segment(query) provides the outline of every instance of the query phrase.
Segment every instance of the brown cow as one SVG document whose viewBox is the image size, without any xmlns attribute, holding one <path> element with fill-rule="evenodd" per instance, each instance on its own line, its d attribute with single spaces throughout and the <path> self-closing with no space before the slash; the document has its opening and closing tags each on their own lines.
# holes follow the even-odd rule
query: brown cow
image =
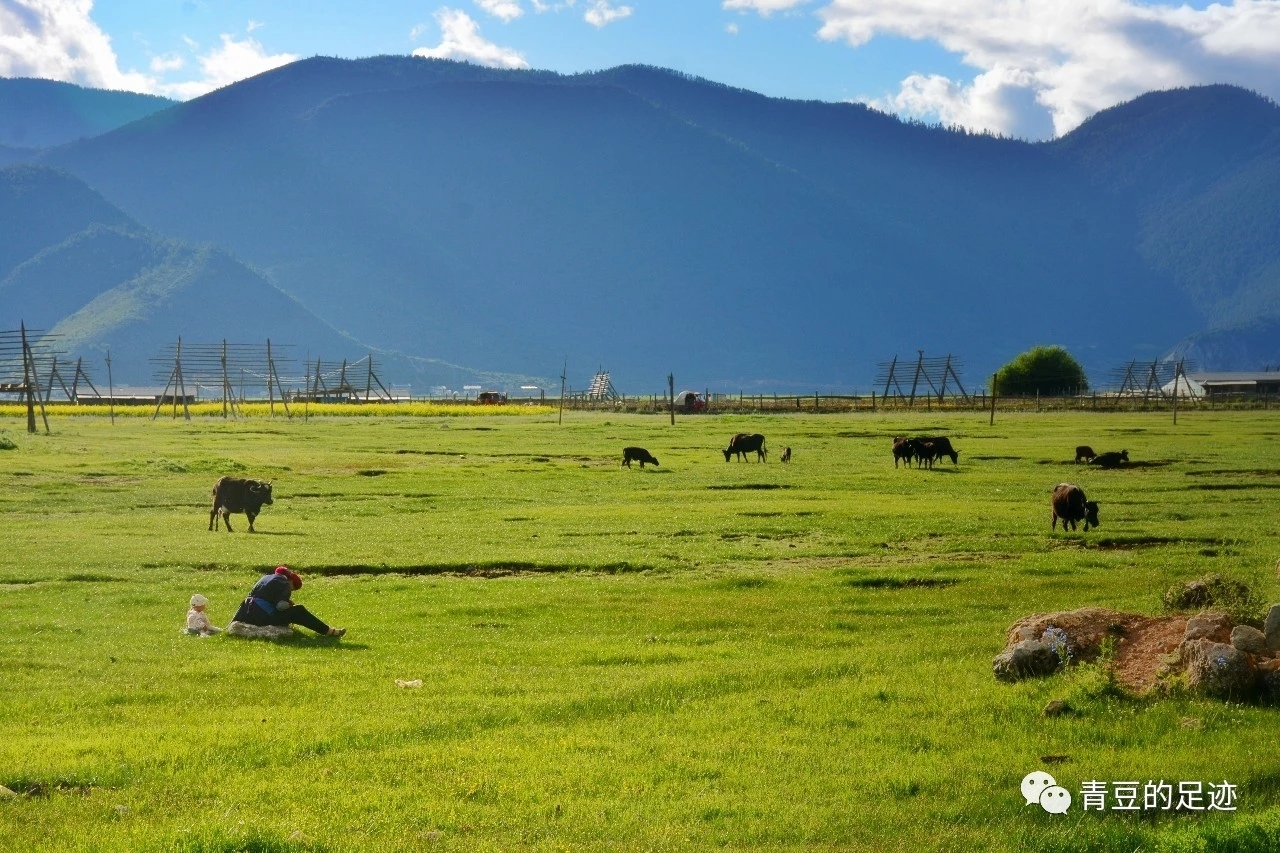
<svg viewBox="0 0 1280 853">
<path fill-rule="evenodd" d="M 893 451 L 895 466 L 897 469 L 899 460 L 903 460 L 907 468 L 911 467 L 911 462 L 915 454 L 915 445 L 914 440 L 901 436 L 893 437 Z"/>
<path fill-rule="evenodd" d="M 212 492 L 213 504 L 210 514 L 209 530 L 217 530 L 217 521 L 220 515 L 228 532 L 233 532 L 228 518 L 231 513 L 245 513 L 248 519 L 249 532 L 254 532 L 253 521 L 260 513 L 262 505 L 269 505 L 273 503 L 271 482 L 231 477 L 222 477 L 216 482 Z"/>
<path fill-rule="evenodd" d="M 1097 455 L 1091 447 L 1082 445 L 1076 447 L 1075 456 L 1075 462 L 1079 463 L 1082 459 L 1086 462 L 1092 462 Z"/>
<path fill-rule="evenodd" d="M 1086 533 L 1092 527 L 1100 527 L 1098 516 L 1099 504 L 1095 501 L 1088 501 L 1083 490 L 1079 486 L 1068 483 L 1061 483 L 1054 488 L 1051 500 L 1051 529 L 1056 530 L 1057 519 L 1062 519 L 1064 530 L 1070 525 L 1071 530 L 1075 530 L 1077 521 L 1083 520 Z"/>
</svg>

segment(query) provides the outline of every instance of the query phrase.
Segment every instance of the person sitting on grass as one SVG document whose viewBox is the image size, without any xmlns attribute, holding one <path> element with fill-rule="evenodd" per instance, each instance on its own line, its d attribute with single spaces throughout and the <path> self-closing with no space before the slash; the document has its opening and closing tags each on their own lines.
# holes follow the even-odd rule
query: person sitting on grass
<svg viewBox="0 0 1280 853">
<path fill-rule="evenodd" d="M 191 635 L 208 636 L 221 632 L 222 629 L 212 625 L 210 618 L 205 611 L 208 604 L 208 599 L 200 593 L 192 595 L 186 622 L 186 632 Z"/>
<path fill-rule="evenodd" d="M 302 578 L 286 566 L 278 566 L 273 573 L 263 576 L 255 585 L 248 596 L 241 604 L 233 620 L 257 626 L 277 626 L 300 625 L 323 635 L 342 638 L 347 629 L 331 627 L 308 611 L 304 606 L 294 604 L 291 600 L 292 593 L 302 587 Z"/>
</svg>

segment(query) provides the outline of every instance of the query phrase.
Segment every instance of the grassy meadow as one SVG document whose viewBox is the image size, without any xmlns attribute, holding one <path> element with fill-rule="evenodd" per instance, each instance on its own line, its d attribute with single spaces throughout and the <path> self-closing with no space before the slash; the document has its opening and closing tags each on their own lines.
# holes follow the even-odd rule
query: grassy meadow
<svg viewBox="0 0 1280 853">
<path fill-rule="evenodd" d="M 0 692 L 0 783 L 22 795 L 0 801 L 0 851 L 780 850 L 1239 851 L 1280 848 L 1280 709 L 1172 696 L 1138 699 L 1119 693 L 1098 664 L 1011 686 L 994 681 L 990 667 L 1010 624 L 1028 613 L 1092 605 L 1157 614 L 1168 586 L 1214 571 L 1250 583 L 1263 602 L 1279 600 L 1280 415 L 1271 412 L 1152 414 L 997 414 L 833 415 L 666 417 L 539 412 L 466 416 L 148 419 L 51 417 L 52 435 L 26 435 L 23 417 L 0 418 Z M 340 642 L 308 634 L 280 643 L 180 635 L 189 596 L 205 593 L 214 623 L 224 626 L 257 576 L 284 562 L 306 578 L 296 600 L 350 633 Z M 1236 812 L 1082 812 L 1078 792 L 1085 781 L 1227 781 L 1239 787 Z M 232 516 L 235 534 L 207 532 L 212 482 L 223 474 L 273 479 L 276 498 L 248 534 L 244 515 Z M 1102 504 L 1100 530 L 1050 533 L 1049 489 L 1072 480 Z M 931 470 L 895 470 L 889 444 L 893 434 L 949 434 L 962 455 Z M 1018 784 L 1030 770 L 1047 770 L 1078 799 L 1063 816 L 1023 803 Z M 772 461 L 725 464 L 720 450 L 737 431 L 767 434 Z M 1109 472 L 1071 462 L 1076 444 L 1130 452 L 1134 467 Z M 620 469 L 623 445 L 648 447 L 661 467 Z M 1075 712 L 1047 719 L 1041 708 L 1061 697 Z"/>
</svg>

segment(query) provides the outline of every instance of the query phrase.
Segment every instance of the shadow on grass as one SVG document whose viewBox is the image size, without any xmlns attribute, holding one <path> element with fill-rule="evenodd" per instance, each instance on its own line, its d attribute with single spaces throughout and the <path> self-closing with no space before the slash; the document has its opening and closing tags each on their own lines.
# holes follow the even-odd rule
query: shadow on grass
<svg viewBox="0 0 1280 853">
<path fill-rule="evenodd" d="M 654 566 L 624 562 L 594 565 L 590 564 L 542 564 L 530 562 L 506 561 L 497 561 L 482 563 L 449 563 L 403 566 L 356 564 L 334 564 L 307 566 L 307 574 L 329 576 L 378 575 L 458 575 L 470 577 L 499 578 L 525 574 L 552 574 L 574 572 L 605 574 L 617 574 L 649 571 L 654 570 Z"/>
<path fill-rule="evenodd" d="M 753 483 L 751 484 L 738 484 L 712 485 L 705 487 L 710 490 L 724 490 L 728 491 L 737 490 L 751 491 L 758 490 L 765 490 L 788 489 L 792 486 L 785 484 L 759 483 Z"/>
<path fill-rule="evenodd" d="M 843 585 L 855 588 L 870 589 L 938 588 L 943 588 L 953 586 L 960 583 L 960 579 L 944 577 L 929 578 L 913 577 L 899 578 L 883 576 L 862 578 L 853 578 L 843 581 Z"/>
<path fill-rule="evenodd" d="M 1214 491 L 1272 490 L 1280 489 L 1280 483 L 1255 482 L 1253 483 L 1198 483 L 1189 485 L 1185 488 L 1191 490 Z"/>
<path fill-rule="evenodd" d="M 264 643 L 299 650 L 332 652 L 365 651 L 371 648 L 367 643 L 355 642 L 342 638 L 330 637 L 312 633 L 304 629 L 297 631 L 291 636 L 271 640 L 223 635 L 227 640 L 239 643 L 260 644 Z"/>
</svg>

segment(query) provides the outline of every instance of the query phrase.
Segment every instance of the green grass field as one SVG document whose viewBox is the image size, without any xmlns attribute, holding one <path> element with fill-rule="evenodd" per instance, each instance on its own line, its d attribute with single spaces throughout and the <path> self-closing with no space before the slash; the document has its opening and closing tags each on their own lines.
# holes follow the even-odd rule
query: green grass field
<svg viewBox="0 0 1280 853">
<path fill-rule="evenodd" d="M 1093 605 L 1157 614 L 1168 586 L 1213 571 L 1248 582 L 1264 601 L 1279 601 L 1280 415 L 1184 412 L 1175 428 L 1167 414 L 1039 415 L 855 415 L 686 418 L 556 415 L 198 420 L 52 418 L 53 434 L 28 436 L 17 416 L 0 422 L 0 503 L 0 783 L 24 795 L 0 801 L 0 850 L 364 851 L 387 850 L 1273 850 L 1280 847 L 1280 760 L 1273 749 L 1280 709 L 1171 696 L 1141 700 L 1117 694 L 1099 665 L 1013 686 L 994 681 L 989 666 L 1010 624 L 1028 613 Z M 206 594 L 215 624 L 224 625 L 258 575 L 285 562 L 306 578 L 297 600 L 350 633 L 341 642 L 308 635 L 283 643 L 180 636 L 189 595 Z M 1239 787 L 1236 812 L 1194 813 L 1046 812 L 1018 794 L 1029 771 L 1047 770 L 1076 797 L 1085 781 L 1227 781 Z M 274 479 L 276 499 L 248 535 L 244 516 L 232 516 L 235 534 L 207 532 L 210 487 L 220 474 Z M 1049 490 L 1066 479 L 1101 502 L 1101 529 L 1050 534 Z M 962 454 L 931 471 L 894 469 L 891 435 L 948 433 Z M 741 431 L 768 435 L 770 463 L 725 463 L 719 449 Z M 1070 462 L 1076 444 L 1130 451 L 1134 467 L 1110 472 Z M 647 446 L 661 467 L 619 469 L 622 446 Z M 1065 698 L 1077 712 L 1048 720 L 1040 711 L 1050 699 Z M 776 463 L 783 445 L 795 449 L 791 465 Z"/>
</svg>

